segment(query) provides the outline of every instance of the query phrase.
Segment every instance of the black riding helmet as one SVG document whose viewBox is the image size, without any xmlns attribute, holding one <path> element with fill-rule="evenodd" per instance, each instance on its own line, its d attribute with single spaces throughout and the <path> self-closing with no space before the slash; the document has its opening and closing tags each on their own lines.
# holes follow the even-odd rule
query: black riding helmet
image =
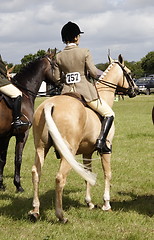
<svg viewBox="0 0 154 240">
<path fill-rule="evenodd" d="M 83 34 L 85 32 L 81 32 L 81 31 L 78 25 L 70 21 L 68 23 L 64 25 L 61 31 L 62 41 L 65 43 L 73 41 L 75 37 L 79 35 L 79 34 Z"/>
</svg>

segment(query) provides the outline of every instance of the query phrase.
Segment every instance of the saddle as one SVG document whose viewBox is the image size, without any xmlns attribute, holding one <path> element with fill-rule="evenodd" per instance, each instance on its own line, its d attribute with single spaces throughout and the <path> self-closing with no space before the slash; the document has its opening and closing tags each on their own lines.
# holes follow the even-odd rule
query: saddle
<svg viewBox="0 0 154 240">
<path fill-rule="evenodd" d="M 13 103 L 11 98 L 6 95 L 2 93 L 0 93 L 0 101 L 2 101 L 2 98 L 4 100 L 8 108 L 12 109 L 13 107 Z"/>
</svg>

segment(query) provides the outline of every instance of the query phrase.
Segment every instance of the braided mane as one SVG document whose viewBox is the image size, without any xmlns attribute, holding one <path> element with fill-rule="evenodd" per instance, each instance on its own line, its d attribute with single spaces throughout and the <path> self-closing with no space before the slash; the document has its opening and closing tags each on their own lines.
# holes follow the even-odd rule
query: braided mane
<svg viewBox="0 0 154 240">
<path fill-rule="evenodd" d="M 99 79 L 101 80 L 104 79 L 111 69 L 115 63 L 116 62 L 113 62 L 110 64 L 109 65 L 107 68 L 100 77 Z"/>
</svg>

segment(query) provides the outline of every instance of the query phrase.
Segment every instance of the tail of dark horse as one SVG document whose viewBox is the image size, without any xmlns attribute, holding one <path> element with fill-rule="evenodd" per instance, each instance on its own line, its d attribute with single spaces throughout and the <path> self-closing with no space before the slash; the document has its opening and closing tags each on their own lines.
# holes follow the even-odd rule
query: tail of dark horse
<svg viewBox="0 0 154 240">
<path fill-rule="evenodd" d="M 52 113 L 54 108 L 54 104 L 52 103 L 48 104 L 46 104 L 44 108 L 45 118 L 48 129 L 49 132 L 56 147 L 58 151 L 68 162 L 75 171 L 88 182 L 92 185 L 94 185 L 96 181 L 96 175 L 93 173 L 85 169 L 84 165 L 78 163 L 62 137 L 52 117 Z"/>
<path fill-rule="evenodd" d="M 154 125 L 154 108 L 153 106 L 152 113 L 152 119 Z"/>
</svg>

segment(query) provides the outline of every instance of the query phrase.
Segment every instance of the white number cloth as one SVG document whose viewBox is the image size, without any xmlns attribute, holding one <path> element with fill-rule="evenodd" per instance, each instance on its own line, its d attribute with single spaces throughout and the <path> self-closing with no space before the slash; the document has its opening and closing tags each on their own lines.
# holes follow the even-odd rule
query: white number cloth
<svg viewBox="0 0 154 240">
<path fill-rule="evenodd" d="M 81 77 L 79 72 L 73 72 L 71 73 L 67 73 L 66 76 L 66 83 L 69 84 L 77 83 L 81 81 Z"/>
</svg>

